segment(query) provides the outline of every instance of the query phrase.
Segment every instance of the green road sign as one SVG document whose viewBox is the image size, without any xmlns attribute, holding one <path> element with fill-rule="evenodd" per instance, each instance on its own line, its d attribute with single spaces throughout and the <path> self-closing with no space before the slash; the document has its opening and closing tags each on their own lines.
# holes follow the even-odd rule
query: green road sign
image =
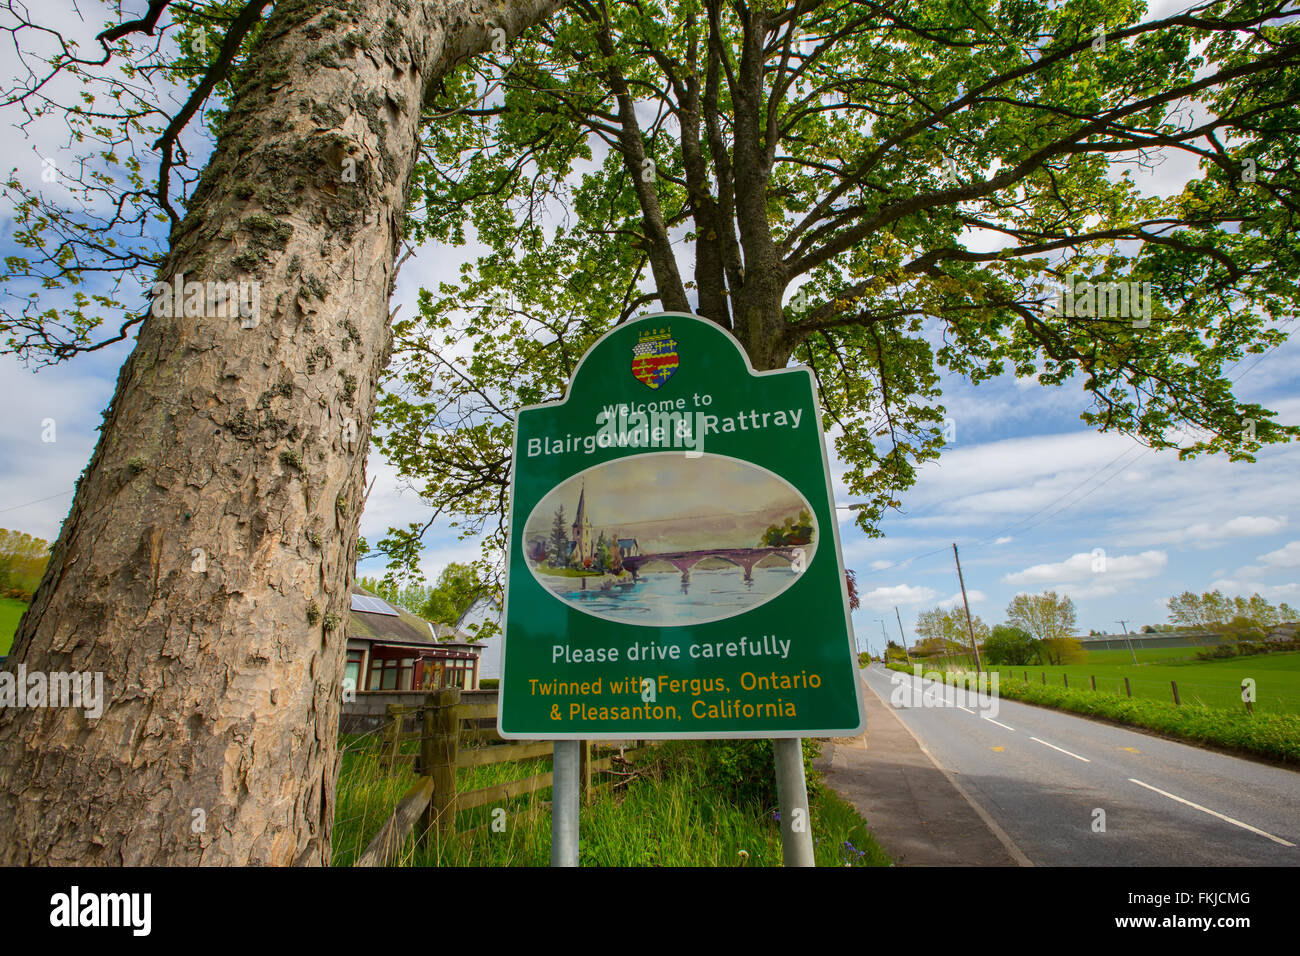
<svg viewBox="0 0 1300 956">
<path fill-rule="evenodd" d="M 828 736 L 857 734 L 864 728 L 864 714 L 827 459 L 811 373 L 806 367 L 755 373 L 735 338 L 709 320 L 682 314 L 661 314 L 625 323 L 598 340 L 580 361 L 564 402 L 521 409 L 515 433 L 499 727 L 506 738 L 623 739 Z"/>
</svg>

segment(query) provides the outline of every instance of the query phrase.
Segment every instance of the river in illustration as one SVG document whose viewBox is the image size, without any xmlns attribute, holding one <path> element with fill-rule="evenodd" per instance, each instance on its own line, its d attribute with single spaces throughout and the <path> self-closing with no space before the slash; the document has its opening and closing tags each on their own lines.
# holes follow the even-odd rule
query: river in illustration
<svg viewBox="0 0 1300 956">
<path fill-rule="evenodd" d="M 729 617 L 756 606 L 777 595 L 795 581 L 797 573 L 787 565 L 779 567 L 756 567 L 752 573 L 752 580 L 746 581 L 739 567 L 713 570 L 693 569 L 685 581 L 677 571 L 642 574 L 634 585 L 600 590 L 599 578 L 589 580 L 587 590 L 581 590 L 580 579 L 540 577 L 556 596 L 588 613 L 621 623 L 649 626 L 678 626 Z"/>
</svg>

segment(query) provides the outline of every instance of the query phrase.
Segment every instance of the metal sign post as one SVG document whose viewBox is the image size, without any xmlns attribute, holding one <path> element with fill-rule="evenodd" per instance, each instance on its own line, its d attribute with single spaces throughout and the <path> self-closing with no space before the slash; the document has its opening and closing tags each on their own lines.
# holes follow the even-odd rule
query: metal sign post
<svg viewBox="0 0 1300 956">
<path fill-rule="evenodd" d="M 577 740 L 561 740 L 554 743 L 553 769 L 551 867 L 577 867 L 579 860 L 579 778 L 581 742 Z"/>
<path fill-rule="evenodd" d="M 773 740 L 784 865 L 788 867 L 811 867 L 815 865 L 812 835 L 802 751 L 802 741 L 798 738 L 782 738 Z"/>
</svg>

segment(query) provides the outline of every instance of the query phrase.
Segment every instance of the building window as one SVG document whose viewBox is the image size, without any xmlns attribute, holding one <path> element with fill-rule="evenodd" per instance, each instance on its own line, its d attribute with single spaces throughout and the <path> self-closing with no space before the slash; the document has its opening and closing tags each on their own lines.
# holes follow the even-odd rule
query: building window
<svg viewBox="0 0 1300 956">
<path fill-rule="evenodd" d="M 364 658 L 364 651 L 359 649 L 347 651 L 347 660 L 345 678 L 351 680 L 351 685 L 353 689 L 362 689 L 361 672 L 361 668 Z"/>
<path fill-rule="evenodd" d="M 412 675 L 414 664 L 414 658 L 386 658 L 372 660 L 368 690 L 412 690 Z"/>
</svg>

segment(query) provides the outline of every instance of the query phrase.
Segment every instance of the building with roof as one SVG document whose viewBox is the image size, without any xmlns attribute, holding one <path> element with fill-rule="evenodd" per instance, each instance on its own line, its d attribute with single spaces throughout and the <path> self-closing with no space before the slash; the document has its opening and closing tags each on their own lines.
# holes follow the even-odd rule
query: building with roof
<svg viewBox="0 0 1300 956">
<path fill-rule="evenodd" d="M 475 691 L 479 685 L 479 648 L 467 640 L 464 633 L 451 626 L 431 623 L 404 609 L 391 604 L 359 586 L 353 585 L 346 629 L 347 645 L 347 668 L 344 677 L 357 692 L 431 690 L 439 687 L 453 686 Z"/>
</svg>

